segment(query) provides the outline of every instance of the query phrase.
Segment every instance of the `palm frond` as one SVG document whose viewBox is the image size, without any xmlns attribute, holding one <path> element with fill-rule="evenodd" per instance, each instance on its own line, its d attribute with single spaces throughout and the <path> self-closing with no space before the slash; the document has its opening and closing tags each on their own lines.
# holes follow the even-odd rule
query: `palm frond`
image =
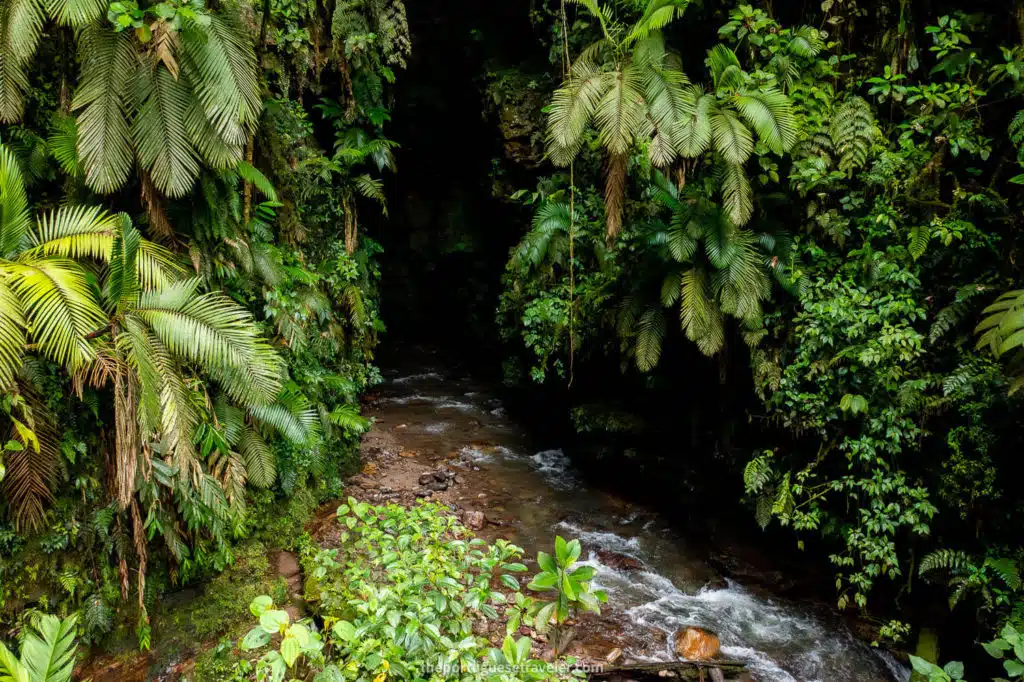
<svg viewBox="0 0 1024 682">
<path fill-rule="evenodd" d="M 49 0 L 48 7 L 50 15 L 54 17 L 60 25 L 75 28 L 80 28 L 104 16 L 108 7 L 108 0 Z"/>
<path fill-rule="evenodd" d="M 719 153 L 728 164 L 736 166 L 741 166 L 746 163 L 753 151 L 754 147 L 753 139 L 750 131 L 732 110 L 722 107 L 716 107 L 710 112 L 709 121 L 715 150 Z"/>
<path fill-rule="evenodd" d="M 558 259 L 554 246 L 558 243 L 561 236 L 568 233 L 571 222 L 569 206 L 563 203 L 546 201 L 539 207 L 534 215 L 531 229 L 515 249 L 512 256 L 512 263 L 518 267 L 529 269 L 537 267 L 546 260 Z"/>
<path fill-rule="evenodd" d="M 547 131 L 547 147 L 552 160 L 556 165 L 567 166 L 580 150 L 585 132 L 593 120 L 599 105 L 609 88 L 613 75 L 602 71 L 585 55 L 581 55 L 572 66 L 568 78 L 552 95 Z"/>
<path fill-rule="evenodd" d="M 701 352 L 709 356 L 718 352 L 724 343 L 724 329 L 720 310 L 710 286 L 706 272 L 701 268 L 695 267 L 686 271 L 681 277 L 681 295 L 680 318 L 688 339 L 696 343 Z"/>
<path fill-rule="evenodd" d="M 22 365 L 26 340 L 26 323 L 24 311 L 20 299 L 8 286 L 6 272 L 2 263 L 0 263 L 0 389 L 6 390 L 13 385 L 15 377 Z"/>
<path fill-rule="evenodd" d="M 733 223 L 737 225 L 743 225 L 750 221 L 753 214 L 753 193 L 750 183 L 743 166 L 730 163 L 725 163 L 721 169 L 722 177 L 722 183 L 723 205 Z"/>
<path fill-rule="evenodd" d="M 281 360 L 263 339 L 249 312 L 219 292 L 197 295 L 199 280 L 193 278 L 142 294 L 138 307 L 132 314 L 145 322 L 172 353 L 198 365 L 220 383 L 234 400 L 246 405 L 263 404 L 272 400 L 280 388 Z"/>
<path fill-rule="evenodd" d="M 51 130 L 46 143 L 47 151 L 60 165 L 62 169 L 68 176 L 76 179 L 83 177 L 84 173 L 83 167 L 78 154 L 78 128 L 75 119 L 70 116 L 56 115 L 53 121 Z"/>
<path fill-rule="evenodd" d="M 789 98 L 776 88 L 768 88 L 760 91 L 736 96 L 733 100 L 742 117 L 754 130 L 762 142 L 778 155 L 790 150 L 796 142 L 797 132 L 796 121 Z"/>
<path fill-rule="evenodd" d="M 634 354 L 637 367 L 641 372 L 648 372 L 656 367 L 660 359 L 663 341 L 666 331 L 664 314 L 658 306 L 648 306 L 640 317 L 637 327 Z"/>
<path fill-rule="evenodd" d="M 131 134 L 129 128 L 129 88 L 138 67 L 138 58 L 128 32 L 118 32 L 97 23 L 86 27 L 80 35 L 79 44 L 82 64 L 79 85 L 72 101 L 72 110 L 79 112 L 77 123 L 77 150 L 85 172 L 86 184 L 99 193 L 110 193 L 121 187 L 127 180 L 132 164 Z"/>
<path fill-rule="evenodd" d="M 166 68 L 143 67 L 138 72 L 137 98 L 140 103 L 138 114 L 133 123 L 132 133 L 140 166 L 151 174 L 155 186 L 168 197 L 179 198 L 189 193 L 199 173 L 198 157 L 187 130 L 186 121 L 192 93 L 183 80 L 176 80 Z"/>
<path fill-rule="evenodd" d="M 30 235 L 32 247 L 25 253 L 27 257 L 58 256 L 75 260 L 90 259 L 104 264 L 109 263 L 116 238 L 126 229 L 133 229 L 127 216 L 123 214 L 108 214 L 99 207 L 67 206 L 41 216 L 34 232 Z M 151 289 L 168 285 L 182 277 L 184 270 L 176 261 L 173 254 L 165 248 L 147 240 L 140 240 L 138 251 L 135 262 L 137 276 L 143 289 Z"/>
<path fill-rule="evenodd" d="M 18 252 L 24 247 L 31 224 L 26 191 L 20 166 L 14 154 L 5 145 L 0 145 L 0 258 L 9 257 Z"/>
<path fill-rule="evenodd" d="M 268 488 L 273 485 L 276 478 L 276 457 L 273 451 L 259 433 L 250 427 L 245 427 L 241 432 L 237 447 L 244 460 L 248 480 L 257 487 Z"/>
<path fill-rule="evenodd" d="M 608 87 L 598 103 L 594 115 L 599 139 L 604 147 L 613 155 L 625 155 L 636 140 L 649 138 L 654 129 L 643 104 L 643 95 L 644 83 L 640 68 L 634 65 L 628 65 L 607 75 Z"/>
<path fill-rule="evenodd" d="M 317 418 L 316 411 L 306 398 L 294 388 L 286 387 L 278 396 L 277 401 L 269 404 L 251 406 L 248 411 L 255 419 L 272 428 L 289 441 L 299 445 L 307 443 L 317 431 Z"/>
<path fill-rule="evenodd" d="M 14 123 L 21 119 L 24 106 L 24 92 L 29 87 L 26 70 L 38 45 L 45 19 L 45 9 L 43 0 L 5 0 L 0 6 L 0 123 Z"/>
<path fill-rule="evenodd" d="M 32 330 L 32 339 L 42 354 L 74 371 L 80 369 L 96 356 L 85 337 L 102 326 L 107 319 L 97 304 L 90 285 L 81 268 L 71 260 L 56 257 L 40 259 L 22 256 L 18 261 L 5 265 L 10 289 L 22 302 L 26 322 Z"/>
<path fill-rule="evenodd" d="M 699 85 L 693 85 L 683 89 L 682 96 L 682 110 L 683 114 L 679 122 L 676 135 L 677 144 L 680 155 L 686 158 L 694 158 L 701 155 L 711 146 L 712 140 L 711 116 L 715 104 L 713 95 L 705 93 Z"/>
</svg>

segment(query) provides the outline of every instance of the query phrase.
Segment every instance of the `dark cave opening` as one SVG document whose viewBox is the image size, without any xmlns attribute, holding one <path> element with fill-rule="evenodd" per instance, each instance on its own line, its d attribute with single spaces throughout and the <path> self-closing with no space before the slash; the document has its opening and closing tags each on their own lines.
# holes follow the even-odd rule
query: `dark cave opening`
<svg viewBox="0 0 1024 682">
<path fill-rule="evenodd" d="M 415 47 L 407 70 L 396 83 L 390 136 L 402 146 L 398 151 L 398 172 L 389 180 L 390 217 L 370 234 L 382 244 L 381 314 L 388 328 L 383 351 L 420 344 L 444 349 L 483 369 L 498 366 L 494 313 L 508 250 L 521 236 L 524 217 L 491 195 L 491 169 L 502 153 L 502 141 L 493 120 L 488 119 L 484 98 L 486 72 L 496 64 L 516 63 L 544 56 L 532 30 L 527 6 L 520 2 L 495 5 L 456 4 L 430 0 L 408 6 L 410 29 Z"/>
</svg>

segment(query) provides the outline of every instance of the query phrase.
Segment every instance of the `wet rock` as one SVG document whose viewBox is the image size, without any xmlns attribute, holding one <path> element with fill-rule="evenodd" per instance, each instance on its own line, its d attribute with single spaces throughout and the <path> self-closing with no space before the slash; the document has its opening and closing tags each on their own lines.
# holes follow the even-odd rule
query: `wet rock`
<svg viewBox="0 0 1024 682">
<path fill-rule="evenodd" d="M 481 530 L 486 524 L 487 520 L 483 512 L 479 511 L 466 511 L 464 517 L 464 522 L 467 527 L 472 530 Z"/>
<path fill-rule="evenodd" d="M 378 472 L 378 468 L 376 463 L 371 462 L 364 465 L 362 469 L 362 474 L 366 476 L 375 476 Z"/>
<path fill-rule="evenodd" d="M 720 653 L 720 640 L 716 634 L 698 627 L 690 626 L 676 633 L 675 638 L 675 651 L 678 656 L 686 660 L 697 661 L 710 660 Z"/>
<path fill-rule="evenodd" d="M 643 563 L 632 557 L 601 549 L 597 549 L 596 554 L 601 563 L 612 569 L 628 571 L 639 570 L 643 568 Z"/>
<path fill-rule="evenodd" d="M 452 474 L 449 472 L 439 469 L 433 473 L 433 477 L 439 482 L 446 482 L 451 478 Z"/>
<path fill-rule="evenodd" d="M 420 485 L 426 485 L 434 481 L 434 476 L 432 472 L 427 472 L 420 475 L 418 481 Z"/>
<path fill-rule="evenodd" d="M 448 489 L 448 485 L 447 481 L 440 481 L 434 480 L 423 486 L 428 490 L 436 492 L 442 492 Z"/>
</svg>

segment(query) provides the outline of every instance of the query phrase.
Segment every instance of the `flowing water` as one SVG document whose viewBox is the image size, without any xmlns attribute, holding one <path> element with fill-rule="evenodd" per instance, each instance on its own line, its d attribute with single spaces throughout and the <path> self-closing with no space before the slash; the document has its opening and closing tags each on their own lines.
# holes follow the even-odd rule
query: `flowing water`
<svg viewBox="0 0 1024 682">
<path fill-rule="evenodd" d="M 498 400 L 470 379 L 447 375 L 443 370 L 424 369 L 415 374 L 394 375 L 381 387 L 368 413 L 377 419 L 379 429 L 400 429 L 402 446 L 420 451 L 456 455 L 482 469 L 487 481 L 488 517 L 507 520 L 497 533 L 534 552 L 549 548 L 555 534 L 580 538 L 589 564 L 597 568 L 595 583 L 609 593 L 609 611 L 627 640 L 626 655 L 636 661 L 672 660 L 673 633 L 690 624 L 719 633 L 724 657 L 745 661 L 756 679 L 765 682 L 847 682 L 906 681 L 910 675 L 902 665 L 855 639 L 827 609 L 789 601 L 723 578 L 708 566 L 708 548 L 676 531 L 655 513 L 629 504 L 587 483 L 560 449 L 536 449 L 526 428 L 510 420 Z"/>
</svg>

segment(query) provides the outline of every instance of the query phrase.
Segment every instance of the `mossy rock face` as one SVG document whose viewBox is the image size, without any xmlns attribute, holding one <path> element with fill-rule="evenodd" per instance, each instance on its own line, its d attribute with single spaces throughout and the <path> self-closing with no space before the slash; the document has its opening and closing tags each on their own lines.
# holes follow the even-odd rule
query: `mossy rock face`
<svg viewBox="0 0 1024 682">
<path fill-rule="evenodd" d="M 531 168 L 537 166 L 543 159 L 543 134 L 545 118 L 542 111 L 550 96 L 551 85 L 544 77 L 522 72 L 514 68 L 501 71 L 493 75 L 487 91 L 491 101 L 499 132 L 503 140 L 506 159 L 515 164 Z"/>
<path fill-rule="evenodd" d="M 304 598 L 308 606 L 314 613 L 318 612 L 318 607 L 321 596 L 321 590 L 320 581 L 315 577 L 311 576 L 306 579 L 304 586 Z"/>
</svg>

